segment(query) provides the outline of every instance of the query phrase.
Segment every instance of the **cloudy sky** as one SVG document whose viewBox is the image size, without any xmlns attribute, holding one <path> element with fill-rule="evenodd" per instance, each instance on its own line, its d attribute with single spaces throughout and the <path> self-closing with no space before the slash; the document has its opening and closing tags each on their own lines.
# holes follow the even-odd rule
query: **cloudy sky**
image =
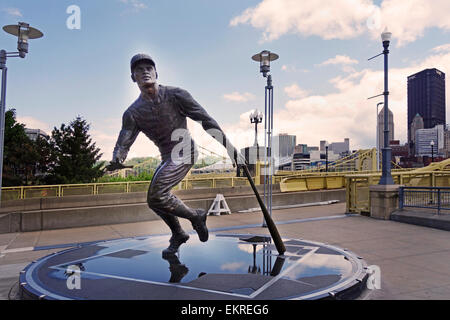
<svg viewBox="0 0 450 320">
<path fill-rule="evenodd" d="M 8 80 L 7 107 L 16 107 L 18 120 L 31 128 L 40 128 L 50 133 L 53 127 L 70 121 L 80 114 L 91 124 L 91 135 L 103 152 L 103 159 L 109 160 L 121 125 L 122 112 L 138 97 L 139 91 L 130 79 L 129 60 L 136 52 L 147 52 L 155 59 L 160 83 L 185 88 L 216 119 L 238 148 L 253 144 L 253 128 L 247 116 L 254 107 L 263 110 L 265 80 L 259 72 L 258 64 L 249 59 L 252 55 L 265 49 L 278 53 L 281 58 L 272 63 L 274 90 L 274 133 L 296 134 L 298 143 L 318 146 L 321 139 L 336 142 L 348 137 L 352 149 L 374 147 L 376 137 L 376 104 L 383 99 L 366 99 L 383 92 L 383 59 L 366 60 L 382 51 L 380 34 L 386 26 L 393 34 L 390 57 L 390 107 L 394 114 L 395 138 L 404 143 L 406 139 L 407 95 L 407 76 L 427 68 L 437 68 L 449 75 L 450 57 L 450 0 L 233 0 L 229 1 L 209 0 L 42 0 L 38 1 L 2 0 L 0 7 L 0 19 L 3 25 L 25 21 L 44 32 L 44 38 L 30 42 L 30 54 L 24 59 L 8 59 Z M 131 149 L 128 157 L 157 155 L 157 148 L 141 134 Z M 204 147 L 225 155 L 219 144 L 204 134 L 199 124 L 191 122 L 190 126 L 195 140 Z M 1 48 L 15 52 L 15 38 L 1 31 L 0 38 Z M 77 5 L 80 9 L 79 29 L 67 28 L 76 25 L 70 5 Z M 260 143 L 264 142 L 261 129 Z"/>
</svg>

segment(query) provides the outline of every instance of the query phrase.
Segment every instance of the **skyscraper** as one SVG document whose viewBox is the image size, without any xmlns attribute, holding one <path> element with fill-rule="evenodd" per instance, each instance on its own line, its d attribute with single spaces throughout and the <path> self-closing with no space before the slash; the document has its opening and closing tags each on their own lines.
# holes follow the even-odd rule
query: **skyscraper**
<svg viewBox="0 0 450 320">
<path fill-rule="evenodd" d="M 410 125 L 411 135 L 411 139 L 412 145 L 415 145 L 415 139 L 416 131 L 420 129 L 424 129 L 424 125 L 423 118 L 418 114 L 416 114 L 416 115 L 413 119 Z"/>
<path fill-rule="evenodd" d="M 346 156 L 345 155 L 350 153 L 349 138 L 344 138 L 344 142 L 333 142 L 328 144 L 329 149 L 328 147 L 329 152 L 333 151 L 333 152 L 342 156 Z M 326 143 L 329 143 L 325 140 L 321 140 L 320 143 L 320 150 L 321 152 L 325 152 L 326 148 L 325 147 Z"/>
<path fill-rule="evenodd" d="M 413 133 L 411 129 L 411 125 L 415 116 L 418 114 L 423 118 L 424 129 L 432 128 L 440 124 L 445 125 L 446 116 L 445 93 L 445 74 L 434 67 L 433 69 L 426 69 L 408 77 L 408 142 L 411 148 L 411 151 L 415 149 L 413 139 Z"/>
<path fill-rule="evenodd" d="M 428 129 L 418 129 L 416 132 L 415 144 L 416 146 L 416 156 L 431 156 L 434 152 L 434 157 L 442 154 L 444 150 L 444 125 L 437 125 L 436 127 Z M 433 141 L 433 146 L 431 145 L 430 141 Z M 433 147 L 433 152 L 431 151 Z"/>
<path fill-rule="evenodd" d="M 293 155 L 295 146 L 296 146 L 296 137 L 295 135 L 291 135 L 284 133 L 282 133 L 277 136 L 273 136 L 273 145 L 274 155 L 277 157 L 288 157 Z"/>
<path fill-rule="evenodd" d="M 381 149 L 384 148 L 384 106 L 379 113 L 377 118 L 378 124 L 378 138 L 380 149 L 380 156 L 381 154 Z M 389 133 L 388 136 L 388 142 L 394 140 L 394 118 L 393 113 L 391 110 L 387 110 L 389 111 L 388 126 Z"/>
</svg>

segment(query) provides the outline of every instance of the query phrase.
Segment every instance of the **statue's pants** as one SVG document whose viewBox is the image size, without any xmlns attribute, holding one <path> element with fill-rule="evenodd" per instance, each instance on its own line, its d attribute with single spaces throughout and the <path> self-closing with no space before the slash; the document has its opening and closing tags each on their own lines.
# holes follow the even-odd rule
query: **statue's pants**
<svg viewBox="0 0 450 320">
<path fill-rule="evenodd" d="M 154 173 L 147 195 L 147 202 L 149 207 L 159 216 L 164 220 L 174 234 L 183 232 L 177 217 L 189 219 L 196 215 L 196 211 L 187 206 L 177 197 L 171 193 L 171 189 L 177 185 L 187 174 L 193 165 L 194 161 L 187 163 L 178 163 L 170 159 L 166 160 L 163 160 Z"/>
</svg>

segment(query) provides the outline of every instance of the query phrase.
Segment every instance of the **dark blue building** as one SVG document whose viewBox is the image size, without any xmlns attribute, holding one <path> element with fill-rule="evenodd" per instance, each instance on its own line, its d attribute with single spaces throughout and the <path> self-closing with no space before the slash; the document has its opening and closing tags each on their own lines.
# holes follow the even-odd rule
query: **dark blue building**
<svg viewBox="0 0 450 320">
<path fill-rule="evenodd" d="M 423 118 L 424 126 L 425 129 L 434 127 L 439 124 L 445 125 L 446 121 L 445 85 L 445 74 L 434 67 L 433 69 L 427 69 L 407 77 L 408 85 L 407 89 L 408 93 L 408 141 L 410 148 L 414 148 L 412 141 L 412 137 L 411 126 L 414 117 L 418 114 Z"/>
</svg>

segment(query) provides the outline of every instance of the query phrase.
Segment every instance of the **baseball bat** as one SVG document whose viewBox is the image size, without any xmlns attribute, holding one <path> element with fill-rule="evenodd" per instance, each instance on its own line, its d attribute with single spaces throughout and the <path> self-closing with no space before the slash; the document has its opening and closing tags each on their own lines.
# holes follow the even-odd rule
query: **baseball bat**
<svg viewBox="0 0 450 320">
<path fill-rule="evenodd" d="M 279 254 L 282 255 L 286 250 L 283 242 L 280 236 L 275 224 L 270 215 L 266 207 L 257 190 L 246 164 L 242 165 L 245 175 L 246 175 L 253 190 L 260 206 L 262 211 L 268 228 L 271 236 L 277 249 Z"/>
</svg>

